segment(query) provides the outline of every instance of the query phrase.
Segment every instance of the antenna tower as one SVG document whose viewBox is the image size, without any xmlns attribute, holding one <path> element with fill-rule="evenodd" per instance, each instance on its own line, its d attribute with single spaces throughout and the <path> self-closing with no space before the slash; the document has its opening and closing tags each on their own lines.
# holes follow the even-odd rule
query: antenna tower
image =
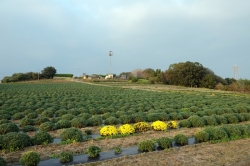
<svg viewBox="0 0 250 166">
<path fill-rule="evenodd" d="M 110 61 L 110 74 L 112 74 L 112 70 L 111 57 L 113 54 L 113 52 L 111 51 L 109 51 Z"/>
<path fill-rule="evenodd" d="M 238 74 L 239 68 L 240 67 L 236 66 L 236 63 L 233 67 L 234 75 L 234 79 L 237 80 L 238 78 Z"/>
</svg>

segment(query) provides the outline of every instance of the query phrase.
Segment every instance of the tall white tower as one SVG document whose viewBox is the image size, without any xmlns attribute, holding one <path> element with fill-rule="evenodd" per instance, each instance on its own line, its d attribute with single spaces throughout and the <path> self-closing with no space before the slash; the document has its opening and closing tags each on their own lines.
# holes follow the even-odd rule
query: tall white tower
<svg viewBox="0 0 250 166">
<path fill-rule="evenodd" d="M 235 64 L 233 67 L 234 75 L 234 79 L 237 80 L 238 79 L 238 75 L 239 67 Z"/>
<path fill-rule="evenodd" d="M 113 56 L 113 52 L 111 51 L 109 51 L 110 61 L 110 75 L 112 75 L 112 69 L 111 56 Z"/>
</svg>

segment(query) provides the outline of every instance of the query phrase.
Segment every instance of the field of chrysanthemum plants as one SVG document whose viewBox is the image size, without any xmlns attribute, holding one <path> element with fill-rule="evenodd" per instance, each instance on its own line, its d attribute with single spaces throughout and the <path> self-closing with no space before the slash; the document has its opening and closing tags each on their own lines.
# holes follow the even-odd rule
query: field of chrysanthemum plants
<svg viewBox="0 0 250 166">
<path fill-rule="evenodd" d="M 73 155 L 86 154 L 90 157 L 97 157 L 102 152 L 113 150 L 117 154 L 122 154 L 122 148 L 126 148 L 138 146 L 139 152 L 147 152 L 154 151 L 159 147 L 162 149 L 170 149 L 176 144 L 181 146 L 188 145 L 188 138 L 194 138 L 197 143 L 205 142 L 209 144 L 219 142 L 243 139 L 250 137 L 250 95 L 237 93 L 222 93 L 191 91 L 187 90 L 183 91 L 149 91 L 137 89 L 124 88 L 124 86 L 98 86 L 89 84 L 69 82 L 48 82 L 41 84 L 30 84 L 21 83 L 0 85 L 0 165 L 12 164 L 35 165 L 49 158 L 56 158 L 63 163 L 69 163 L 73 161 Z"/>
</svg>

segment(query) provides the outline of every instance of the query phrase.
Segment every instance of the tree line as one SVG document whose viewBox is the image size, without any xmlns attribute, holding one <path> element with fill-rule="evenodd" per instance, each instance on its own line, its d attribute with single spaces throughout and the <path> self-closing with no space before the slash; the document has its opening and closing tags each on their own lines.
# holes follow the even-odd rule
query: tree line
<svg viewBox="0 0 250 166">
<path fill-rule="evenodd" d="M 0 81 L 3 83 L 8 83 L 12 82 L 27 81 L 43 79 L 51 79 L 55 76 L 56 72 L 56 69 L 54 67 L 50 66 L 47 67 L 46 67 L 40 72 L 42 73 L 36 72 L 19 73 L 15 73 L 11 76 L 7 76 L 5 77 Z"/>
<path fill-rule="evenodd" d="M 160 69 L 156 69 L 148 68 L 144 70 L 138 69 L 134 70 L 131 72 L 124 72 L 119 75 L 128 75 L 128 79 L 132 82 L 137 82 L 143 79 L 148 80 L 149 83 L 159 83 L 173 85 L 191 87 L 201 87 L 213 89 L 229 90 L 233 90 L 240 91 L 243 89 L 250 91 L 250 80 L 236 80 L 232 78 L 227 78 L 223 79 L 223 78 L 217 75 L 210 69 L 205 67 L 198 62 L 194 62 L 186 61 L 188 62 L 183 62 L 171 64 L 167 70 L 163 71 Z"/>
</svg>

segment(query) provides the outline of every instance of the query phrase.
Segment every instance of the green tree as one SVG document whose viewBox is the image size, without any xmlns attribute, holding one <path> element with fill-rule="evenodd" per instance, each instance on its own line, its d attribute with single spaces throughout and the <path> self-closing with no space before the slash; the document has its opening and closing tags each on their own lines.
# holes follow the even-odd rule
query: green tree
<svg viewBox="0 0 250 166">
<path fill-rule="evenodd" d="M 203 87 L 213 89 L 216 85 L 216 81 L 214 75 L 210 74 L 208 74 L 204 76 L 201 81 L 201 87 Z"/>
<path fill-rule="evenodd" d="M 56 73 L 56 69 L 54 67 L 50 66 L 45 68 L 42 70 L 41 76 L 44 78 L 50 79 L 53 78 Z"/>
<path fill-rule="evenodd" d="M 143 78 L 148 79 L 151 77 L 154 77 L 155 76 L 155 72 L 154 69 L 148 68 L 144 70 L 143 71 Z"/>
<path fill-rule="evenodd" d="M 183 62 L 176 64 L 171 64 L 169 68 L 165 73 L 166 77 L 167 75 L 166 81 L 170 83 L 170 84 L 188 86 L 192 86 L 190 87 L 196 86 L 200 87 L 201 79 L 203 78 L 205 71 L 203 67 L 200 63 L 196 62 L 190 62 L 188 61 L 184 63 Z"/>
</svg>

